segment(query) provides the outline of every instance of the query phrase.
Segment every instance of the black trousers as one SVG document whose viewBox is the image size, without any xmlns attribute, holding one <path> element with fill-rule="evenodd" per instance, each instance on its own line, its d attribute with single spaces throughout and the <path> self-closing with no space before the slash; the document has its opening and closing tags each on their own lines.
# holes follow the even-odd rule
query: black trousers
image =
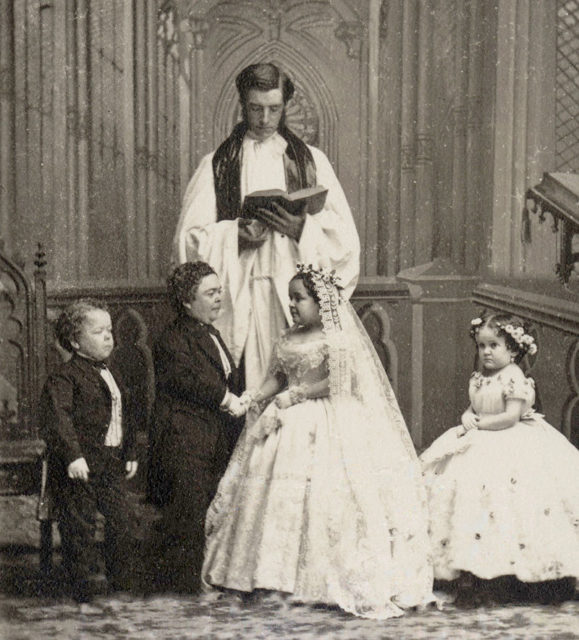
<svg viewBox="0 0 579 640">
<path fill-rule="evenodd" d="M 135 556 L 135 543 L 133 509 L 128 499 L 125 487 L 125 466 L 119 455 L 117 448 L 107 447 L 105 451 L 103 469 L 96 472 L 91 470 L 88 481 L 78 480 L 62 477 L 54 491 L 56 504 L 63 562 L 73 582 L 84 582 L 94 574 L 106 572 L 113 585 L 123 588 L 127 588 Z M 105 517 L 105 532 L 103 553 L 95 539 L 97 510 Z"/>
<path fill-rule="evenodd" d="M 162 559 L 156 569 L 156 578 L 158 587 L 174 591 L 193 593 L 199 589 L 203 559 L 205 518 L 209 506 L 215 494 L 219 482 L 226 468 L 230 453 L 228 437 L 225 432 L 201 424 L 194 426 L 197 433 L 197 446 L 181 441 L 178 437 L 167 447 L 166 456 L 170 458 L 167 464 L 168 499 L 162 510 L 158 541 L 160 547 L 159 552 Z"/>
</svg>

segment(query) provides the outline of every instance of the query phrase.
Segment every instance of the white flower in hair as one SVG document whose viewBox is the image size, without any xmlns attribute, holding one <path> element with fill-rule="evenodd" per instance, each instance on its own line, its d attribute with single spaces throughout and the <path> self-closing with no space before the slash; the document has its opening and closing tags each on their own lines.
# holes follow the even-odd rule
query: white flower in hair
<svg viewBox="0 0 579 640">
<path fill-rule="evenodd" d="M 325 283 L 337 286 L 340 279 L 340 277 L 336 275 L 336 271 L 323 268 L 316 268 L 311 264 L 306 265 L 303 263 L 297 263 L 296 268 L 297 272 L 303 274 L 307 274 L 316 279 L 320 279 Z"/>
<path fill-rule="evenodd" d="M 478 317 L 471 320 L 471 325 L 474 327 L 478 326 L 482 324 L 482 319 L 479 317 Z"/>
<path fill-rule="evenodd" d="M 520 326 L 515 327 L 511 324 L 503 325 L 497 322 L 497 328 L 502 329 L 504 332 L 509 334 L 516 344 L 521 352 L 527 352 L 533 355 L 537 352 L 537 346 L 534 342 L 534 338 L 525 332 L 524 327 Z"/>
</svg>

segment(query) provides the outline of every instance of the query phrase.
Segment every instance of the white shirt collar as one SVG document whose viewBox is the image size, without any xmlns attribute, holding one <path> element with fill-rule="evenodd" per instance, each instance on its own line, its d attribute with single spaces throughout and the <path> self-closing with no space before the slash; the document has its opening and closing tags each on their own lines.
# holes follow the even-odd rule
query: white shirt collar
<svg viewBox="0 0 579 640">
<path fill-rule="evenodd" d="M 266 149 L 275 154 L 282 155 L 285 151 L 287 147 L 287 141 L 277 132 L 263 141 L 254 138 L 248 133 L 245 135 L 242 146 L 244 151 L 251 149 L 255 152 L 258 152 Z"/>
</svg>

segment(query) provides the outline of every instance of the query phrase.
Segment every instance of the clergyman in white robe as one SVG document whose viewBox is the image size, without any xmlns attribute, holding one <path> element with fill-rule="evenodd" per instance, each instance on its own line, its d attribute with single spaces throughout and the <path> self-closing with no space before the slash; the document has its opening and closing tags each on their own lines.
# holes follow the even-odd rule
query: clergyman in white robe
<svg viewBox="0 0 579 640">
<path fill-rule="evenodd" d="M 246 386 L 250 388 L 260 385 L 268 364 L 272 347 L 282 332 L 292 322 L 289 310 L 288 285 L 298 262 L 336 270 L 341 280 L 345 297 L 349 298 L 355 288 L 359 273 L 359 238 L 346 197 L 329 161 L 321 150 L 307 145 L 315 162 L 317 183 L 328 189 L 325 206 L 319 213 L 307 216 L 299 241 L 269 229 L 265 242 L 257 248 L 238 250 L 238 219 L 217 221 L 217 213 L 212 162 L 214 152 L 203 157 L 187 188 L 174 240 L 173 262 L 177 264 L 187 261 L 204 260 L 216 270 L 223 287 L 222 315 L 215 323 L 238 365 L 244 353 Z M 283 156 L 287 143 L 281 135 L 277 133 L 260 142 L 247 134 L 242 142 L 241 160 L 241 198 L 254 191 L 277 188 L 287 190 Z"/>
</svg>

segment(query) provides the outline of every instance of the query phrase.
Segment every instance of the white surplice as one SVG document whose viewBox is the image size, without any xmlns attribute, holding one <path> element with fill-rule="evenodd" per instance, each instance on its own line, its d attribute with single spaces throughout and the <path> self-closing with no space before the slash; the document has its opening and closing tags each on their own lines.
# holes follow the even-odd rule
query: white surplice
<svg viewBox="0 0 579 640">
<path fill-rule="evenodd" d="M 173 261 L 177 264 L 187 261 L 202 260 L 208 262 L 219 275 L 224 291 L 222 315 L 215 323 L 238 365 L 244 350 L 247 387 L 260 384 L 269 361 L 272 346 L 291 321 L 289 310 L 288 285 L 298 262 L 335 270 L 340 277 L 346 299 L 353 293 L 359 274 L 359 238 L 346 197 L 329 161 L 324 153 L 309 145 L 316 168 L 317 184 L 328 188 L 328 193 L 324 209 L 315 215 L 308 215 L 299 242 L 277 232 L 269 232 L 263 245 L 256 249 L 248 249 L 238 252 L 238 220 L 217 221 L 216 201 L 212 163 L 213 152 L 204 157 L 188 186 L 174 240 Z M 286 189 L 283 155 L 288 143 L 277 133 L 264 141 L 256 141 L 246 134 L 241 151 L 241 198 L 254 191 L 273 188 Z"/>
</svg>

